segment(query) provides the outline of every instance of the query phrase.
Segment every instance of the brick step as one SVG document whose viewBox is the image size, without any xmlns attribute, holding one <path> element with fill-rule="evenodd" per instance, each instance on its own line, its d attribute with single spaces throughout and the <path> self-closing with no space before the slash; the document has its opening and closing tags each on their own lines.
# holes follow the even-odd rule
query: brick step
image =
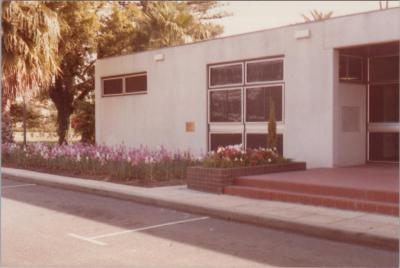
<svg viewBox="0 0 400 268">
<path fill-rule="evenodd" d="M 266 190 L 275 190 L 299 193 L 322 195 L 347 198 L 353 199 L 357 199 L 375 202 L 385 202 L 395 204 L 399 204 L 399 192 L 393 192 L 362 189 L 357 189 L 346 187 L 341 187 L 326 185 L 309 184 L 289 182 L 287 181 L 281 181 L 261 179 L 243 178 L 238 178 L 234 179 L 234 185 L 239 186 L 253 187 Z"/>
<path fill-rule="evenodd" d="M 229 186 L 224 188 L 224 193 L 239 196 L 251 198 L 298 203 L 344 209 L 361 211 L 398 216 L 399 214 L 399 205 L 391 203 L 374 201 L 370 201 L 359 199 L 328 196 L 315 194 L 297 193 L 286 191 L 261 189 L 256 187 L 236 186 Z"/>
</svg>

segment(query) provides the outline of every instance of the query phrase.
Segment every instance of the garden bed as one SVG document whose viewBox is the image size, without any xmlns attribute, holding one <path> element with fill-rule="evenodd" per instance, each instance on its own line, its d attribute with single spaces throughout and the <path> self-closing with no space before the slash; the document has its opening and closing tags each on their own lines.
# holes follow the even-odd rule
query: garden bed
<svg viewBox="0 0 400 268">
<path fill-rule="evenodd" d="M 202 166 L 189 167 L 187 171 L 187 182 L 188 188 L 210 192 L 222 193 L 225 187 L 231 185 L 236 177 L 243 176 L 300 170 L 305 170 L 307 165 L 303 162 L 294 162 L 281 156 L 277 151 L 275 147 L 267 149 L 263 148 L 255 149 L 245 149 L 240 145 L 234 145 L 236 146 L 219 147 L 217 151 L 210 152 L 202 161 Z"/>
<path fill-rule="evenodd" d="M 260 165 L 244 167 L 222 168 L 217 168 L 200 166 L 188 167 L 187 172 L 187 184 L 188 188 L 208 192 L 222 193 L 225 187 L 231 185 L 236 177 L 281 172 L 304 170 L 306 169 L 306 162 L 284 162 L 282 163 L 276 163 L 264 165 Z"/>
<path fill-rule="evenodd" d="M 186 152 L 169 152 L 162 147 L 156 150 L 150 150 L 145 147 L 127 149 L 123 146 L 113 147 L 80 144 L 66 145 L 32 144 L 23 149 L 19 146 L 14 144 L 2 144 L 2 166 L 6 167 L 24 169 L 58 175 L 105 181 L 116 183 L 147 187 L 181 185 L 186 183 L 186 168 L 194 165 L 199 162 L 194 161 L 190 154 Z"/>
</svg>

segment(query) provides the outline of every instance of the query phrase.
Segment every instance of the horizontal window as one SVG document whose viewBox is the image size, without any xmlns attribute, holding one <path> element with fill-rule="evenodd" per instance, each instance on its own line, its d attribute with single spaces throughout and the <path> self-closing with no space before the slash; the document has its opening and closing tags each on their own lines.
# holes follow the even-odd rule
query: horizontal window
<svg viewBox="0 0 400 268">
<path fill-rule="evenodd" d="M 370 61 L 370 82 L 377 82 L 394 81 L 398 81 L 399 79 L 399 56 L 392 56 L 388 57 L 381 57 L 371 58 Z"/>
<path fill-rule="evenodd" d="M 233 90 L 228 90 L 210 91 L 210 122 L 242 122 L 241 115 L 241 105 L 242 107 L 241 98 L 241 89 L 237 89 Z"/>
<path fill-rule="evenodd" d="M 352 82 L 363 82 L 363 58 L 354 56 L 340 55 L 339 60 L 339 78 L 341 81 Z"/>
<path fill-rule="evenodd" d="M 134 93 L 143 93 L 147 92 L 147 73 L 141 73 L 139 74 L 134 74 L 124 75 L 106 78 L 102 78 L 103 94 L 104 96 L 111 95 L 131 94 Z"/>
<path fill-rule="evenodd" d="M 139 92 L 143 92 L 147 91 L 147 76 L 145 75 L 136 75 L 138 76 L 126 77 L 125 80 L 126 93 Z"/>
<path fill-rule="evenodd" d="M 209 80 L 210 85 L 208 86 L 213 87 L 218 86 L 233 85 L 242 84 L 243 82 L 242 76 L 243 71 L 242 69 L 243 65 L 240 63 L 241 64 L 236 64 L 212 67 L 212 65 L 209 70 L 210 82 Z"/>
<path fill-rule="evenodd" d="M 275 117 L 276 121 L 282 121 L 283 115 L 283 91 L 282 86 L 269 86 L 271 87 L 266 87 L 246 88 L 246 122 L 265 122 L 269 120 L 270 106 L 273 102 L 275 113 Z"/>
<path fill-rule="evenodd" d="M 281 59 L 279 60 L 272 60 L 252 62 L 247 63 L 246 68 L 246 77 L 247 83 L 256 82 L 280 81 L 284 80 L 283 79 L 283 60 Z"/>
<path fill-rule="evenodd" d="M 123 91 L 123 80 L 122 78 L 119 78 L 115 79 L 111 79 L 103 80 L 103 91 L 104 95 L 111 94 L 121 94 Z"/>
<path fill-rule="evenodd" d="M 211 150 L 216 151 L 220 146 L 224 146 L 237 145 L 242 144 L 242 134 L 236 134 L 218 133 L 214 133 L 210 134 L 210 140 Z"/>
<path fill-rule="evenodd" d="M 256 134 L 251 133 L 246 135 L 247 140 L 246 141 L 246 147 L 249 148 L 253 149 L 266 148 L 267 146 L 267 139 L 268 135 L 262 133 L 258 134 Z M 283 135 L 281 134 L 277 134 L 277 150 L 280 155 L 283 155 Z"/>
</svg>

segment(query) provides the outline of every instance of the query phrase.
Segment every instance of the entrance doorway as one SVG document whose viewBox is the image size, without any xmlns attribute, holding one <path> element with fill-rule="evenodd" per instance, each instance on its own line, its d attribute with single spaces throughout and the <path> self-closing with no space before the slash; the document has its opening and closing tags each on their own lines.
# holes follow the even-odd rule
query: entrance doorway
<svg viewBox="0 0 400 268">
<path fill-rule="evenodd" d="M 354 83 L 362 83 L 366 85 L 367 95 L 367 116 L 366 120 L 367 136 L 367 161 L 374 162 L 399 162 L 399 129 L 400 129 L 399 116 L 399 42 L 392 42 L 380 44 L 348 48 L 340 50 L 340 80 L 345 82 Z"/>
</svg>

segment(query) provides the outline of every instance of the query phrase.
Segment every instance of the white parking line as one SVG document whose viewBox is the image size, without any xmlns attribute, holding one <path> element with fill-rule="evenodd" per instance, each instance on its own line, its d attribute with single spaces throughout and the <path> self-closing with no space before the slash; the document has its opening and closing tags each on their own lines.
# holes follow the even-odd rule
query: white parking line
<svg viewBox="0 0 400 268">
<path fill-rule="evenodd" d="M 82 236 L 72 233 L 68 233 L 67 235 L 68 235 L 75 238 L 89 242 L 95 244 L 103 246 L 107 245 L 106 244 L 106 243 L 99 241 L 98 241 L 94 239 Z"/>
<path fill-rule="evenodd" d="M 202 217 L 194 218 L 183 220 L 154 225 L 140 228 L 110 233 L 91 237 L 87 237 L 79 235 L 72 233 L 68 233 L 69 236 L 85 241 L 95 244 L 103 246 L 107 245 L 107 244 L 103 242 L 98 240 L 99 239 L 107 237 L 115 236 L 124 234 L 137 232 L 147 230 L 159 228 L 163 227 L 168 226 L 185 223 L 198 221 L 208 219 L 210 218 L 206 216 L 207 217 Z"/>
<path fill-rule="evenodd" d="M 150 226 L 134 229 L 117 232 L 91 237 L 91 239 L 98 239 L 113 236 L 129 233 L 137 232 L 147 230 L 154 229 L 167 226 L 174 225 L 178 224 L 191 222 L 203 220 L 210 218 L 208 217 L 201 217 L 197 218 L 194 218 L 183 220 L 171 222 Z"/>
<path fill-rule="evenodd" d="M 35 184 L 20 184 L 18 185 L 3 186 L 0 188 L 4 189 L 15 188 L 20 187 L 35 186 L 37 185 Z"/>
</svg>

